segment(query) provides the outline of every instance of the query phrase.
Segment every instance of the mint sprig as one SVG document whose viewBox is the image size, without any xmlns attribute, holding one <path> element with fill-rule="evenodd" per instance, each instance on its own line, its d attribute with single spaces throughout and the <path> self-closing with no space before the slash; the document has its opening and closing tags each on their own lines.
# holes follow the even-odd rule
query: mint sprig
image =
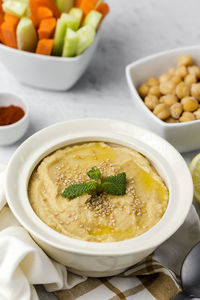
<svg viewBox="0 0 200 300">
<path fill-rule="evenodd" d="M 125 194 L 126 186 L 126 173 L 124 172 L 122 173 L 120 173 L 115 176 L 111 176 L 107 177 L 102 180 L 102 185 L 103 191 L 109 194 L 116 195 L 123 195 Z"/>
<path fill-rule="evenodd" d="M 88 182 L 77 184 L 73 184 L 68 186 L 61 195 L 66 198 L 67 198 L 71 199 L 79 196 L 83 194 L 95 192 L 97 187 L 97 183 L 93 181 L 89 182 Z"/>
<path fill-rule="evenodd" d="M 99 180 L 101 178 L 101 174 L 100 170 L 96 167 L 92 167 L 92 169 L 87 172 L 87 174 L 89 177 L 90 178 L 94 180 Z"/>
<path fill-rule="evenodd" d="M 72 199 L 79 196 L 83 194 L 90 194 L 93 196 L 98 195 L 101 193 L 105 193 L 113 195 L 124 195 L 126 190 L 126 173 L 124 172 L 113 176 L 109 176 L 102 179 L 100 170 L 96 167 L 93 167 L 92 169 L 87 172 L 88 177 L 96 181 L 91 181 L 83 183 L 69 185 L 63 192 L 61 195 L 66 198 Z"/>
</svg>

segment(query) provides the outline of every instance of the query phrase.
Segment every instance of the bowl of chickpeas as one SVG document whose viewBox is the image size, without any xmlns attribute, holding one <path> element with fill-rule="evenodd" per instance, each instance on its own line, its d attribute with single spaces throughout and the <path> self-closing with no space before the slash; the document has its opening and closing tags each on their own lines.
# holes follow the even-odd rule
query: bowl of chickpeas
<svg viewBox="0 0 200 300">
<path fill-rule="evenodd" d="M 134 100 L 134 112 L 137 117 L 137 122 L 140 126 L 148 128 L 161 136 L 167 140 L 177 148 L 181 152 L 195 150 L 200 148 L 200 46 L 192 46 L 168 51 L 147 57 L 131 64 L 126 67 L 126 74 L 129 87 L 132 96 Z"/>
</svg>

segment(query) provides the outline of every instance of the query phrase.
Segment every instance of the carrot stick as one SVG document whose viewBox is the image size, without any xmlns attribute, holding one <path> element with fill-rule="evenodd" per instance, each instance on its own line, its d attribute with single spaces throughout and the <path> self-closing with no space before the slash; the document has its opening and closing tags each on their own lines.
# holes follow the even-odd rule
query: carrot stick
<svg viewBox="0 0 200 300">
<path fill-rule="evenodd" d="M 4 17 L 0 12 L 0 26 L 4 21 Z"/>
<path fill-rule="evenodd" d="M 38 7 L 37 12 L 37 18 L 39 21 L 40 23 L 42 19 L 52 18 L 53 16 L 53 14 L 52 9 L 51 11 L 48 7 L 40 6 L 42 7 Z"/>
<path fill-rule="evenodd" d="M 107 3 L 100 3 L 97 8 L 96 10 L 102 14 L 101 23 L 102 21 L 109 12 L 110 11 L 109 7 Z"/>
<path fill-rule="evenodd" d="M 75 5 L 74 6 L 79 8 L 82 1 L 83 0 L 75 0 Z"/>
<path fill-rule="evenodd" d="M 0 13 L 3 14 L 4 12 L 2 6 L 3 2 L 4 1 L 0 0 Z"/>
<path fill-rule="evenodd" d="M 39 40 L 36 51 L 37 54 L 47 55 L 51 55 L 52 50 L 53 46 L 53 39 L 42 39 L 40 40 Z"/>
<path fill-rule="evenodd" d="M 38 31 L 39 39 L 48 39 L 53 37 L 56 25 L 56 19 L 54 18 L 50 18 L 48 19 L 43 19 L 40 23 L 40 25 Z"/>
<path fill-rule="evenodd" d="M 17 25 L 19 21 L 20 20 L 16 17 L 10 14 L 6 13 L 4 15 L 4 21 L 9 23 L 13 23 L 17 28 Z"/>
<path fill-rule="evenodd" d="M 35 28 L 37 28 L 39 24 L 38 25 L 38 21 L 33 15 L 29 17 L 32 21 L 34 25 Z"/>
<path fill-rule="evenodd" d="M 42 6 L 45 7 L 49 8 L 52 12 L 54 17 L 59 18 L 60 16 L 60 12 L 54 0 L 30 0 L 29 3 L 31 10 L 33 18 L 37 21 L 37 12 L 38 8 Z"/>
<path fill-rule="evenodd" d="M 2 24 L 4 19 L 4 12 L 2 8 L 2 0 L 0 0 L 0 24 Z"/>
<path fill-rule="evenodd" d="M 1 6 L 2 5 L 2 1 L 0 1 L 0 27 L 2 23 L 3 25 L 4 19 L 4 13 Z M 1 31 L 0 29 L 0 42 L 4 42 L 2 40 Z"/>
<path fill-rule="evenodd" d="M 0 29 L 1 34 L 1 38 L 3 43 L 4 44 L 10 47 L 18 49 L 17 48 L 16 30 L 17 25 L 13 22 L 10 22 L 6 21 L 2 23 Z"/>
<path fill-rule="evenodd" d="M 84 16 L 88 14 L 91 10 L 95 9 L 96 6 L 98 2 L 98 0 L 79 0 L 76 2 L 76 6 L 77 4 L 79 8 L 83 10 L 83 12 Z"/>
</svg>

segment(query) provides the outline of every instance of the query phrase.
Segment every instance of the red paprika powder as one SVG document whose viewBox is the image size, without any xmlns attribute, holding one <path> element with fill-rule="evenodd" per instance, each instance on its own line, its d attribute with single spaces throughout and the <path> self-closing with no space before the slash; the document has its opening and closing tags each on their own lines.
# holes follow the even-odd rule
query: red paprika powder
<svg viewBox="0 0 200 300">
<path fill-rule="evenodd" d="M 20 107 L 12 105 L 8 106 L 4 106 L 0 107 L 0 126 L 10 125 L 11 124 L 15 123 L 21 119 L 24 115 L 25 114 L 24 110 Z"/>
</svg>

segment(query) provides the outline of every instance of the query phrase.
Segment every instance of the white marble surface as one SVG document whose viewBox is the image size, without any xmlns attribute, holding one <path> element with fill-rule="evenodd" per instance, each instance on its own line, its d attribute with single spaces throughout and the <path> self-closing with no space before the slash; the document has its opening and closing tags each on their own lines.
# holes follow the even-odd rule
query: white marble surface
<svg viewBox="0 0 200 300">
<path fill-rule="evenodd" d="M 112 11 L 103 24 L 98 50 L 90 66 L 85 74 L 75 86 L 70 91 L 59 93 L 37 90 L 31 88 L 20 84 L 11 76 L 7 72 L 4 67 L 0 64 L 0 91 L 8 91 L 17 93 L 27 100 L 30 107 L 31 115 L 31 124 L 29 130 L 23 140 L 12 146 L 6 147 L 0 147 L 0 163 L 7 162 L 14 151 L 24 139 L 31 135 L 38 130 L 53 123 L 60 121 L 78 118 L 95 117 L 100 117 L 113 118 L 133 122 L 134 124 L 134 112 L 132 108 L 132 100 L 130 97 L 126 82 L 124 70 L 127 64 L 137 59 L 156 52 L 185 45 L 191 45 L 200 43 L 200 33 L 198 29 L 200 24 L 199 13 L 200 4 L 198 0 L 192 0 L 188 1 L 176 0 L 171 1 L 163 0 L 142 0 L 138 1 L 130 0 L 108 0 Z"/>
<path fill-rule="evenodd" d="M 78 118 L 95 117 L 102 117 L 118 119 L 134 123 L 134 112 L 132 106 L 132 100 L 129 94 L 126 82 L 124 69 L 127 64 L 135 60 L 156 52 L 182 46 L 200 44 L 200 30 L 199 32 L 200 21 L 199 14 L 200 4 L 199 0 L 191 0 L 189 1 L 177 0 L 170 1 L 166 0 L 108 0 L 111 8 L 111 13 L 104 22 L 101 34 L 101 38 L 97 52 L 90 66 L 85 74 L 75 86 L 69 92 L 55 93 L 46 91 L 36 90 L 20 84 L 11 76 L 7 72 L 5 68 L 0 64 L 0 91 L 7 91 L 16 93 L 25 98 L 29 105 L 31 114 L 31 125 L 26 135 L 20 142 L 8 147 L 0 147 L 0 163 L 6 163 L 13 153 L 23 140 L 34 133 L 38 130 L 56 122 Z M 197 152 L 183 154 L 188 163 Z M 40 290 L 40 299 L 56 299 L 43 294 L 41 287 Z"/>
</svg>

